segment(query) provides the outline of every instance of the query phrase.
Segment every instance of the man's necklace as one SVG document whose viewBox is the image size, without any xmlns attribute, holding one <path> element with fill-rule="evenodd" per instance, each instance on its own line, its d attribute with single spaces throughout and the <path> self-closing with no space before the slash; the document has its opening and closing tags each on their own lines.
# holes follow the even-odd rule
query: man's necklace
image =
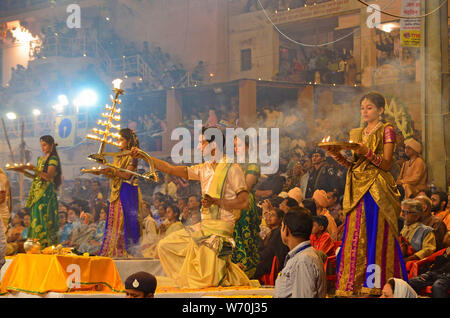
<svg viewBox="0 0 450 318">
<path fill-rule="evenodd" d="M 409 161 L 408 166 L 409 167 L 411 167 L 417 158 L 417 157 L 414 159 Z"/>
</svg>

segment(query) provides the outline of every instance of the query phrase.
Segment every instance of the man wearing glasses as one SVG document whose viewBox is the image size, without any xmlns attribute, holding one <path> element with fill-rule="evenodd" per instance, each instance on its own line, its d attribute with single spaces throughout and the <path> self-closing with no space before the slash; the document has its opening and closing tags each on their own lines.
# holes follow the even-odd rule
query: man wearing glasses
<svg viewBox="0 0 450 318">
<path fill-rule="evenodd" d="M 436 249 L 436 242 L 435 235 L 432 228 L 423 224 L 421 221 L 422 213 L 422 206 L 420 201 L 413 199 L 407 199 L 401 202 L 401 213 L 405 220 L 405 224 L 401 232 L 401 248 L 405 263 L 409 261 L 423 259 L 434 253 Z"/>
</svg>

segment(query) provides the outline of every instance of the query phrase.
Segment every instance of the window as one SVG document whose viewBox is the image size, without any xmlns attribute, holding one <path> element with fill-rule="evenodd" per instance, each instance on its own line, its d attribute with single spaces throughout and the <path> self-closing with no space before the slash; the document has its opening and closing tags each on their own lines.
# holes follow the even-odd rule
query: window
<svg viewBox="0 0 450 318">
<path fill-rule="evenodd" d="M 246 71 L 251 70 L 252 66 L 251 49 L 243 49 L 245 50 L 241 50 L 241 71 Z"/>
</svg>

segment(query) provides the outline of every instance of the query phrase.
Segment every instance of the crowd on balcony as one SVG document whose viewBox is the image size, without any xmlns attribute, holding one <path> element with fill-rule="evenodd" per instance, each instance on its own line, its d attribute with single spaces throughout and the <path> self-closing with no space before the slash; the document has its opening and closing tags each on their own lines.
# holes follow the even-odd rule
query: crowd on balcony
<svg viewBox="0 0 450 318">
<path fill-rule="evenodd" d="M 18 10 L 28 8 L 35 6 L 54 3 L 59 0 L 5 0 L 3 1 L 2 2 L 2 10 Z"/>
<path fill-rule="evenodd" d="M 280 48 L 280 58 L 279 71 L 276 75 L 277 80 L 291 81 L 307 83 L 328 84 L 337 84 L 354 85 L 359 81 L 356 62 L 351 50 L 334 50 L 323 48 L 317 48 L 301 54 L 300 53 L 292 54 L 292 51 L 285 48 Z"/>
<path fill-rule="evenodd" d="M 331 0 L 259 0 L 260 4 L 259 5 L 258 0 L 248 0 L 246 5 L 244 11 L 247 12 L 262 10 L 261 5 L 263 6 L 265 10 L 273 11 L 277 10 L 278 11 L 282 11 L 290 9 L 293 9 L 306 6 L 311 6 L 325 2 L 333 1 Z"/>
</svg>

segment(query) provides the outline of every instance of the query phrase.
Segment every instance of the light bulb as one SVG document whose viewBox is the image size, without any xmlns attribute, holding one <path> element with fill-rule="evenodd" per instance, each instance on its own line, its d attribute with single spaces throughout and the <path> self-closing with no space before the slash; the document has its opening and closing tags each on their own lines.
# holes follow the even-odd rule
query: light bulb
<svg viewBox="0 0 450 318">
<path fill-rule="evenodd" d="M 119 79 L 114 79 L 116 80 L 112 81 L 114 89 L 119 89 L 117 90 L 121 89 L 121 86 L 123 82 L 123 80 L 118 78 Z"/>
</svg>

